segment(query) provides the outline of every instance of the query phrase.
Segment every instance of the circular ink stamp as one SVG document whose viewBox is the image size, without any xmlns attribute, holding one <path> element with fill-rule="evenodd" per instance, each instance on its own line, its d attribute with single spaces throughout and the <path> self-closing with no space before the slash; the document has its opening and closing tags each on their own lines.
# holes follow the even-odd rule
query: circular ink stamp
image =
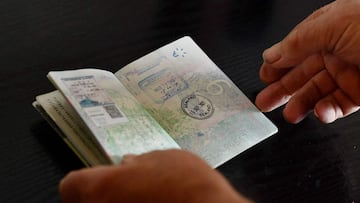
<svg viewBox="0 0 360 203">
<path fill-rule="evenodd" d="M 210 100 L 207 98 L 203 96 L 195 94 L 192 94 L 185 97 L 181 100 L 181 107 L 184 113 L 191 117 L 192 118 L 200 120 L 208 119 L 212 116 L 214 112 L 214 108 Z"/>
</svg>

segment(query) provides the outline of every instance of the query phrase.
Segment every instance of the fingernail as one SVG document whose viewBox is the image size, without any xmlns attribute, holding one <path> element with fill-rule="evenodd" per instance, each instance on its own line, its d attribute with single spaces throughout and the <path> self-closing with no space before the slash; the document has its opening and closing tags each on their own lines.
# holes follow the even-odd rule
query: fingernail
<svg viewBox="0 0 360 203">
<path fill-rule="evenodd" d="M 331 123 L 335 121 L 337 117 L 336 118 L 336 113 L 334 107 L 330 102 L 327 102 L 322 105 L 324 105 L 323 109 L 324 107 L 322 114 L 323 114 L 321 120 L 322 122 L 327 123 Z"/>
<path fill-rule="evenodd" d="M 280 51 L 279 49 L 280 43 L 278 43 L 269 48 L 264 51 L 262 57 L 263 55 L 263 59 L 265 63 L 272 64 L 279 60 L 281 57 Z"/>
<path fill-rule="evenodd" d="M 121 165 L 128 164 L 134 161 L 134 158 L 137 156 L 133 154 L 127 154 L 123 156 L 121 161 L 120 164 Z"/>
<path fill-rule="evenodd" d="M 314 114 L 318 119 L 319 117 L 319 115 L 316 109 L 314 109 Z"/>
</svg>

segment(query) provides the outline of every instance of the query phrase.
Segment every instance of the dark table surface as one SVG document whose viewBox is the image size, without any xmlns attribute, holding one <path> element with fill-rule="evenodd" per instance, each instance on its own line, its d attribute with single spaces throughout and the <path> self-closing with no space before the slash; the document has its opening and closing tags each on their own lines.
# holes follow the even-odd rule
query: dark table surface
<svg viewBox="0 0 360 203">
<path fill-rule="evenodd" d="M 31 104 L 36 95 L 53 90 L 52 86 L 46 78 L 47 72 L 51 70 L 97 67 L 113 71 L 165 44 L 185 35 L 190 35 L 209 56 L 236 84 L 253 101 L 264 85 L 258 77 L 262 51 L 285 36 L 291 29 L 306 16 L 330 1 L 320 0 L 305 1 L 297 0 L 232 0 L 172 1 L 125 1 L 111 0 L 107 1 L 93 0 L 88 1 L 54 0 L 1 0 L 0 5 L 0 107 L 2 132 L 0 136 L 0 202 L 61 202 L 57 190 L 58 181 L 69 171 L 83 167 L 81 163 L 57 135 L 33 108 Z M 298 125 L 286 124 L 279 109 L 266 115 L 279 127 L 279 133 L 241 154 L 218 168 L 230 181 L 238 191 L 258 202 L 360 202 L 360 112 L 329 125 L 322 124 L 312 115 Z"/>
</svg>

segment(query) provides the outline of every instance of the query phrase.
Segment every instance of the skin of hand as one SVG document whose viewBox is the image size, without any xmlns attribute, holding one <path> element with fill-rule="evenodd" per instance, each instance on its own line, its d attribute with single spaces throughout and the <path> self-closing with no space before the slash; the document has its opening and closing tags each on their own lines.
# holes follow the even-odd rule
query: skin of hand
<svg viewBox="0 0 360 203">
<path fill-rule="evenodd" d="M 338 119 L 346 116 L 358 110 L 360 105 L 360 1 L 356 0 L 337 0 L 321 8 L 313 13 L 294 28 L 283 40 L 263 52 L 264 62 L 260 70 L 260 78 L 269 85 L 258 94 L 255 102 L 259 109 L 265 112 L 270 111 L 286 103 L 283 113 L 286 120 L 292 123 L 298 123 L 313 110 L 315 115 L 324 123 L 330 123 Z"/>
<path fill-rule="evenodd" d="M 83 169 L 69 173 L 61 182 L 59 188 L 60 195 L 65 203 L 96 203 L 100 202 L 109 203 L 113 202 L 136 203 L 145 203 L 149 202 L 164 203 L 217 203 L 221 202 L 234 203 L 247 203 L 250 201 L 241 196 L 235 191 L 221 174 L 214 170 L 202 160 L 196 156 L 188 152 L 180 150 L 166 150 L 162 151 L 156 151 L 137 156 L 133 155 L 125 156 L 121 164 L 117 166 L 100 166 L 92 168 Z"/>
</svg>

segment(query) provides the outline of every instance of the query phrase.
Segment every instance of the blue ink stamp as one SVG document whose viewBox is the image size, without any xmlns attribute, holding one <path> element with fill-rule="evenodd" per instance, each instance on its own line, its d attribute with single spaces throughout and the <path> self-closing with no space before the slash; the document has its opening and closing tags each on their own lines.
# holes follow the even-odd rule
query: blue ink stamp
<svg viewBox="0 0 360 203">
<path fill-rule="evenodd" d="M 175 48 L 175 50 L 174 50 L 172 55 L 174 55 L 172 56 L 176 58 L 180 56 L 182 57 L 185 57 L 186 53 L 187 54 L 184 50 L 183 48 Z"/>
<path fill-rule="evenodd" d="M 143 92 L 153 99 L 155 103 L 157 103 L 161 104 L 176 95 L 188 88 L 188 83 L 180 76 L 175 73 L 169 71 L 165 69 L 163 69 L 151 75 L 138 82 L 138 85 Z"/>
<path fill-rule="evenodd" d="M 211 101 L 207 98 L 201 95 L 193 94 L 192 94 L 185 97 L 181 100 L 181 107 L 184 113 L 192 118 L 199 120 L 204 120 L 209 118 L 213 115 L 214 111 L 214 108 Z"/>
</svg>

